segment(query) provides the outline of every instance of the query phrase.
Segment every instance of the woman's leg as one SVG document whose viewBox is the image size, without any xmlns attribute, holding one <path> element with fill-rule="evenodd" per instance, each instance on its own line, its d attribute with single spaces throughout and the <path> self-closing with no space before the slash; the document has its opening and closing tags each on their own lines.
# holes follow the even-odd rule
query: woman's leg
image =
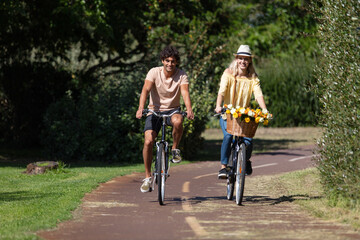
<svg viewBox="0 0 360 240">
<path fill-rule="evenodd" d="M 246 160 L 249 160 L 251 158 L 253 147 L 253 139 L 251 138 L 244 137 L 244 141 L 246 146 Z"/>
<path fill-rule="evenodd" d="M 226 131 L 226 124 L 227 124 L 226 120 L 222 119 L 222 117 L 220 117 L 220 125 L 224 136 L 221 148 L 221 161 L 222 167 L 226 166 L 228 163 L 229 158 L 231 151 L 231 144 L 233 137 L 233 136 Z"/>
<path fill-rule="evenodd" d="M 248 138 L 244 137 L 244 141 L 246 146 L 246 158 L 247 162 L 246 167 L 246 173 L 247 175 L 251 175 L 253 171 L 252 168 L 252 164 L 250 160 L 249 160 L 251 156 L 253 147 L 253 146 L 252 142 L 253 144 L 252 138 Z"/>
</svg>

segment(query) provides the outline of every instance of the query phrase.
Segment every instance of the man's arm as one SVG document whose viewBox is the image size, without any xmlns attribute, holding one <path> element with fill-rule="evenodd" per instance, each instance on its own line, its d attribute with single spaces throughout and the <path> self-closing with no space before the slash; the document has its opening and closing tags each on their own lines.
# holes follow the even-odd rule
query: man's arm
<svg viewBox="0 0 360 240">
<path fill-rule="evenodd" d="M 194 119 L 194 114 L 192 110 L 191 100 L 190 99 L 189 88 L 189 84 L 182 84 L 180 87 L 181 93 L 186 107 L 187 117 L 189 119 Z"/>
<path fill-rule="evenodd" d="M 136 118 L 140 119 L 142 116 L 142 112 L 144 108 L 147 98 L 152 87 L 154 83 L 148 80 L 145 80 L 140 97 L 139 103 L 139 107 L 136 113 Z"/>
</svg>

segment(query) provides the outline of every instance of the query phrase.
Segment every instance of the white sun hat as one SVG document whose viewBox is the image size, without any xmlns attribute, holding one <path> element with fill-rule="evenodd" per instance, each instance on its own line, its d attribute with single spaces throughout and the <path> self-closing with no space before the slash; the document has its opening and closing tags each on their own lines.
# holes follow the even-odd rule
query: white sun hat
<svg viewBox="0 0 360 240">
<path fill-rule="evenodd" d="M 249 45 L 240 45 L 240 46 L 237 51 L 237 53 L 234 53 L 234 56 L 244 56 L 251 57 L 252 55 L 251 56 L 251 51 Z"/>
</svg>

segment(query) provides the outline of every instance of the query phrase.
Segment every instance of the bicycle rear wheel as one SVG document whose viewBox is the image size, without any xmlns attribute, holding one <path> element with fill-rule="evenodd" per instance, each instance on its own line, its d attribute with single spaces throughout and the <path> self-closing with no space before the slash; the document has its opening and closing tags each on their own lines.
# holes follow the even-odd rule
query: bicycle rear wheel
<svg viewBox="0 0 360 240">
<path fill-rule="evenodd" d="M 233 158 L 237 155 L 235 155 L 235 150 L 236 149 L 232 148 L 231 153 L 229 159 L 228 165 L 229 165 L 231 169 L 230 170 L 228 173 L 227 182 L 227 198 L 228 200 L 232 200 L 233 198 L 234 188 L 235 178 L 235 174 L 234 174 L 236 167 L 236 159 Z"/>
<path fill-rule="evenodd" d="M 246 151 L 245 147 L 246 147 L 244 143 L 241 143 L 238 155 L 236 170 L 236 185 L 235 183 L 236 189 L 236 203 L 239 205 L 241 205 L 243 197 L 245 183 L 246 165 Z"/>
<path fill-rule="evenodd" d="M 160 142 L 157 154 L 156 168 L 157 174 L 158 195 L 158 200 L 160 205 L 163 205 L 164 203 L 165 191 L 165 180 L 166 176 L 165 165 L 165 151 L 164 144 Z"/>
</svg>

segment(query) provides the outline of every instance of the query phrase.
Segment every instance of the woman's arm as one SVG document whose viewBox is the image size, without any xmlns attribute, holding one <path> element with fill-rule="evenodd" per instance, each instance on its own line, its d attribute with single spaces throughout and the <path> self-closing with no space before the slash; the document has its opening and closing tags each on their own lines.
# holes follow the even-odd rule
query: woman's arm
<svg viewBox="0 0 360 240">
<path fill-rule="evenodd" d="M 216 113 L 220 113 L 222 108 L 221 106 L 223 101 L 223 99 L 224 97 L 220 94 L 219 93 L 217 98 L 215 111 Z"/>
<path fill-rule="evenodd" d="M 265 97 L 261 96 L 257 98 L 256 99 L 256 100 L 263 111 L 266 110 L 267 110 L 264 98 Z"/>
</svg>

